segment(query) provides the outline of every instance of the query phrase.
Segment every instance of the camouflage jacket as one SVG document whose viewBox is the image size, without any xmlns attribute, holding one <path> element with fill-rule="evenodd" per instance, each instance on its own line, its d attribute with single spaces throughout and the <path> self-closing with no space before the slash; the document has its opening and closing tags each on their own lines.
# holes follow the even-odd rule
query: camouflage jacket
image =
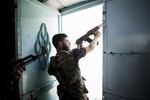
<svg viewBox="0 0 150 100">
<path fill-rule="evenodd" d="M 84 48 L 80 49 L 81 50 L 77 49 L 73 49 L 72 51 L 63 51 L 59 53 L 56 54 L 56 56 L 52 56 L 51 59 L 50 65 L 48 71 L 48 72 L 50 75 L 54 75 L 55 76 L 59 83 L 58 89 L 61 91 L 71 90 L 71 88 L 74 89 L 79 89 L 76 91 L 81 91 L 87 93 L 87 89 L 85 87 L 82 76 L 81 75 L 80 69 L 78 63 L 79 59 L 80 59 L 85 56 L 86 52 Z"/>
</svg>

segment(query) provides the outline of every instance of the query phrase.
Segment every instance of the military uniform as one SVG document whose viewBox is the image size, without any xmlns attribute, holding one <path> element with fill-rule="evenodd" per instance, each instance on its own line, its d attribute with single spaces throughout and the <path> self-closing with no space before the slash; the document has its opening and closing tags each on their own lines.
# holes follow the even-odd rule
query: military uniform
<svg viewBox="0 0 150 100">
<path fill-rule="evenodd" d="M 85 86 L 83 77 L 81 76 L 81 72 L 78 64 L 79 60 L 86 55 L 86 51 L 85 48 L 81 48 L 79 49 L 74 49 L 70 51 L 65 51 L 65 50 L 60 52 L 55 55 L 57 56 L 52 56 L 51 59 L 50 65 L 48 71 L 49 74 L 55 76 L 59 83 L 59 85 L 57 87 L 58 93 L 58 97 L 59 95 L 60 100 L 88 100 L 88 98 L 86 94 L 88 93 L 88 91 Z"/>
</svg>

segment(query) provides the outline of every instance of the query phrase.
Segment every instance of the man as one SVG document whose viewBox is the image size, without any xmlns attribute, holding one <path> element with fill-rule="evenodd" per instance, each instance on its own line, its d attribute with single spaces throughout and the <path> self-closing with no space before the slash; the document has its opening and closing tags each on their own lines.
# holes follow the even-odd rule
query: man
<svg viewBox="0 0 150 100">
<path fill-rule="evenodd" d="M 98 39 L 100 36 L 101 35 L 99 31 L 95 31 L 94 34 L 94 38 L 92 42 L 86 47 L 82 47 L 82 44 L 79 44 L 77 47 L 77 48 L 71 50 L 70 43 L 67 35 L 62 33 L 63 34 L 57 34 L 53 36 L 52 41 L 53 44 L 56 49 L 57 53 L 56 56 L 52 56 L 51 59 L 50 64 L 48 70 L 49 75 L 54 75 L 58 81 L 59 83 L 59 85 L 57 87 L 57 93 L 59 97 L 60 100 L 89 100 L 86 94 L 88 93 L 88 91 L 84 83 L 84 78 L 82 77 L 78 62 L 83 57 L 88 53 L 94 49 L 94 48 L 97 44 Z"/>
</svg>

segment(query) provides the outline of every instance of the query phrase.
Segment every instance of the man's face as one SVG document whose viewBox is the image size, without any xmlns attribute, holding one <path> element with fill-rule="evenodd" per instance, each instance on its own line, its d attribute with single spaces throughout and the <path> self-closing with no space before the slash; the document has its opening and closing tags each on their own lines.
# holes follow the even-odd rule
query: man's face
<svg viewBox="0 0 150 100">
<path fill-rule="evenodd" d="M 67 37 L 62 41 L 63 45 L 63 49 L 66 50 L 70 50 L 71 48 L 71 44 L 68 39 Z"/>
</svg>

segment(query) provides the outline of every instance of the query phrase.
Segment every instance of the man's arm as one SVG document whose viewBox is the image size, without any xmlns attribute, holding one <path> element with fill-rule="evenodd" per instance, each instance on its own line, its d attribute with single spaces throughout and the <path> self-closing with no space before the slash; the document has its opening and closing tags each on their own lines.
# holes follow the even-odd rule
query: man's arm
<svg viewBox="0 0 150 100">
<path fill-rule="evenodd" d="M 95 31 L 94 34 L 94 38 L 92 42 L 86 47 L 86 54 L 92 51 L 93 51 L 93 50 L 97 44 L 98 38 L 100 37 L 101 33 L 99 31 Z"/>
</svg>

